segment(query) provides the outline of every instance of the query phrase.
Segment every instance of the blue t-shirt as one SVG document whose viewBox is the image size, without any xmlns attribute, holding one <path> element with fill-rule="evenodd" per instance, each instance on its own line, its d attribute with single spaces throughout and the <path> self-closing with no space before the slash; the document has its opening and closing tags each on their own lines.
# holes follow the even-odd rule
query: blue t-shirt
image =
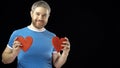
<svg viewBox="0 0 120 68">
<path fill-rule="evenodd" d="M 23 52 L 25 51 L 21 50 L 18 56 L 18 67 L 16 68 L 52 68 L 52 54 L 54 50 L 54 48 L 52 44 L 52 41 L 51 41 L 53 37 L 54 35 L 55 37 L 55 34 L 47 30 L 45 30 L 41 32 L 34 31 L 30 29 L 27 27 L 20 29 L 13 32 L 9 40 L 8 44 L 11 48 L 12 47 L 13 41 L 14 41 L 16 37 L 21 36 L 25 37 L 24 38 L 28 36 L 31 36 L 33 38 L 33 42 L 31 46 L 28 50 L 29 51 Z"/>
</svg>

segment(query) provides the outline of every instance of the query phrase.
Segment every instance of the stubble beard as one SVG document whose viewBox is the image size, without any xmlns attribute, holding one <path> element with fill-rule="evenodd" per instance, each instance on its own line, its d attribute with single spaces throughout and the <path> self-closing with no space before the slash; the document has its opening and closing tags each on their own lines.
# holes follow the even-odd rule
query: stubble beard
<svg viewBox="0 0 120 68">
<path fill-rule="evenodd" d="M 39 23 L 37 22 L 39 21 L 34 21 L 33 24 L 34 27 L 38 29 L 40 29 L 44 27 L 45 26 L 45 22 L 43 21 Z M 41 24 L 42 22 L 42 26 Z"/>
</svg>

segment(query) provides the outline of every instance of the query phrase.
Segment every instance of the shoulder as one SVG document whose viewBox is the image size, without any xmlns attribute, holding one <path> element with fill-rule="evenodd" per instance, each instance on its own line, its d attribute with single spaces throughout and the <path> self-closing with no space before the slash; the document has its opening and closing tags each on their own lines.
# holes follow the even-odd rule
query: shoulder
<svg viewBox="0 0 120 68">
<path fill-rule="evenodd" d="M 27 30 L 27 28 L 26 27 L 22 27 L 24 28 L 17 29 L 12 32 L 12 35 L 18 34 Z"/>
<path fill-rule="evenodd" d="M 45 31 L 50 35 L 55 36 L 56 36 L 56 34 L 48 30 Z"/>
<path fill-rule="evenodd" d="M 27 29 L 27 27 L 22 27 L 24 28 L 17 29 L 13 31 L 14 32 L 12 33 L 17 32 L 23 31 Z"/>
<path fill-rule="evenodd" d="M 52 38 L 55 36 L 56 36 L 56 34 L 48 30 L 46 30 L 43 32 L 45 36 L 51 39 Z"/>
</svg>

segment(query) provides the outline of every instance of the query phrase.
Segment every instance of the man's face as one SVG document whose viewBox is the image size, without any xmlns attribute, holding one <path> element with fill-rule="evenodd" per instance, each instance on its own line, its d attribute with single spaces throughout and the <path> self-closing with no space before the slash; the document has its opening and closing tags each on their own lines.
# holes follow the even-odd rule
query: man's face
<svg viewBox="0 0 120 68">
<path fill-rule="evenodd" d="M 32 23 L 35 28 L 40 29 L 42 28 L 47 24 L 49 16 L 49 11 L 45 8 L 41 7 L 37 7 L 37 9 L 36 7 L 34 11 L 31 11 L 31 13 Z"/>
</svg>

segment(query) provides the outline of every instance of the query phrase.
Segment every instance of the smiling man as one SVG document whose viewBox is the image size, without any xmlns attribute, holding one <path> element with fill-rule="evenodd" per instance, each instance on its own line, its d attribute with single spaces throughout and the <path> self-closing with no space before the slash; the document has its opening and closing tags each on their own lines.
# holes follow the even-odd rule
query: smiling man
<svg viewBox="0 0 120 68">
<path fill-rule="evenodd" d="M 67 37 L 65 37 L 66 41 L 62 42 L 64 43 L 60 45 L 63 46 L 62 53 L 56 51 L 54 47 L 53 46 L 52 42 L 52 38 L 56 36 L 55 34 L 51 32 L 46 29 L 45 28 L 46 25 L 48 21 L 48 19 L 50 15 L 51 9 L 47 2 L 43 1 L 44 0 L 40 0 L 38 1 L 37 1 L 32 5 L 30 13 L 32 21 L 31 20 L 31 24 L 26 27 L 19 29 L 14 31 L 10 37 L 9 41 L 4 51 L 3 52 L 2 57 L 2 61 L 4 64 L 8 64 L 13 62 L 17 56 L 18 61 L 17 62 L 17 68 L 52 68 L 52 64 L 57 68 L 61 68 L 66 61 L 69 54 L 70 48 L 70 43 Z M 20 36 L 21 36 L 25 38 L 29 36 L 31 37 L 33 41 L 32 42 L 31 47 L 25 52 L 23 51 L 21 47 L 23 46 L 21 42 L 15 39 L 19 37 Z"/>
</svg>

